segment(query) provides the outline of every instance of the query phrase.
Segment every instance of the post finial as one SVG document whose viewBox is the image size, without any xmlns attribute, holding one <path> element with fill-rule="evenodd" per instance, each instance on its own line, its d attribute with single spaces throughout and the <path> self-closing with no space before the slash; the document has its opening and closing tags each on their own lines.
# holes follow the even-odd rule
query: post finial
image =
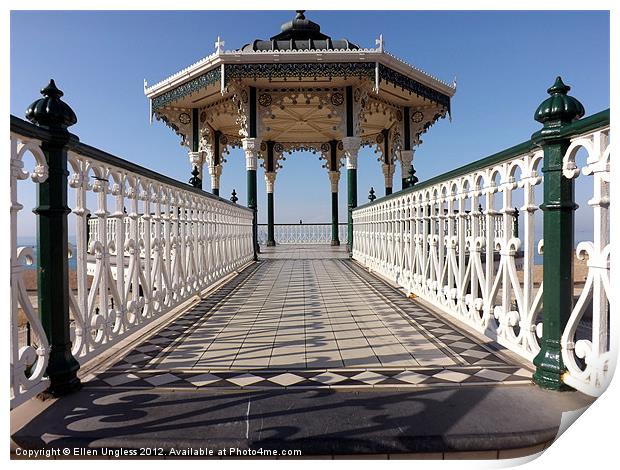
<svg viewBox="0 0 620 470">
<path fill-rule="evenodd" d="M 560 125 L 570 123 L 584 116 L 585 110 L 583 106 L 575 97 L 567 95 L 571 88 L 563 82 L 559 75 L 552 86 L 548 88 L 547 92 L 550 96 L 539 105 L 534 116 L 535 120 L 541 123 L 546 127 L 557 127 Z"/>
<path fill-rule="evenodd" d="M 199 171 L 197 166 L 194 166 L 192 171 L 191 173 L 192 177 L 188 181 L 193 187 L 197 188 L 201 188 L 202 186 L 202 181 L 199 177 L 200 172 Z"/>
<path fill-rule="evenodd" d="M 50 128 L 65 130 L 69 127 L 77 123 L 77 118 L 70 106 L 61 99 L 64 94 L 61 90 L 57 88 L 53 79 L 50 79 L 49 84 L 39 92 L 44 96 L 31 104 L 26 111 L 26 118 L 30 121 L 40 126 L 44 126 Z"/>
<path fill-rule="evenodd" d="M 296 10 L 296 15 L 295 19 L 300 20 L 304 20 L 305 18 L 305 14 L 304 16 L 305 10 Z"/>
<path fill-rule="evenodd" d="M 232 192 L 230 200 L 234 203 L 236 204 L 238 200 L 237 194 L 235 189 L 233 189 Z"/>
<path fill-rule="evenodd" d="M 378 197 L 375 194 L 374 187 L 371 187 L 369 193 L 368 199 L 372 202 Z"/>
</svg>

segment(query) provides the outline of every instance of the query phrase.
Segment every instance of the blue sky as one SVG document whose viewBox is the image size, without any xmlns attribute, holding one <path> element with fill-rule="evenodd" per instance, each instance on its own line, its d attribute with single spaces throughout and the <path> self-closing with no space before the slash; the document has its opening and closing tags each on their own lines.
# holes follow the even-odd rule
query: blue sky
<svg viewBox="0 0 620 470">
<path fill-rule="evenodd" d="M 556 76 L 560 74 L 590 114 L 609 107 L 609 16 L 607 12 L 490 12 L 410 11 L 404 12 L 308 11 L 306 16 L 321 25 L 323 32 L 335 38 L 343 37 L 364 47 L 373 47 L 378 34 L 383 33 L 387 50 L 448 83 L 456 76 L 459 88 L 452 102 L 452 122 L 443 119 L 430 129 L 416 153 L 414 164 L 421 181 L 525 140 L 539 127 L 532 115 Z M 11 12 L 11 113 L 23 118 L 26 107 L 38 96 L 38 92 L 52 76 L 79 118 L 72 130 L 81 141 L 185 182 L 190 177 L 187 155 L 172 131 L 160 123 L 149 124 L 148 102 L 143 93 L 143 78 L 152 84 L 212 53 L 218 34 L 226 41 L 226 49 L 238 48 L 256 38 L 268 38 L 279 31 L 280 24 L 295 16 L 292 11 L 86 12 Z M 316 155 L 298 153 L 287 158 L 276 182 L 276 223 L 330 221 L 330 197 L 327 173 Z M 383 180 L 380 166 L 371 150 L 361 152 L 358 176 L 358 203 L 365 203 L 371 185 L 382 196 Z M 220 193 L 227 198 L 234 187 L 245 204 L 245 164 L 240 150 L 233 150 L 223 170 Z M 259 220 L 264 222 L 266 201 L 264 178 L 259 172 Z M 344 171 L 340 183 L 340 219 L 346 219 L 346 179 Z M 21 235 L 32 231 L 34 219 L 26 214 Z M 25 196 L 25 208 L 33 207 L 34 195 Z M 396 169 L 395 188 L 399 188 L 400 170 Z"/>
</svg>

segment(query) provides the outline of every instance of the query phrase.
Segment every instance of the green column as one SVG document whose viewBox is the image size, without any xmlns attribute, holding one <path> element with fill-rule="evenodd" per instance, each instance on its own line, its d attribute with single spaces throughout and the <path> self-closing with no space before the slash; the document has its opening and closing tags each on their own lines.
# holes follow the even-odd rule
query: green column
<svg viewBox="0 0 620 470">
<path fill-rule="evenodd" d="M 260 250 L 258 243 L 257 196 L 257 156 L 260 145 L 260 141 L 257 137 L 257 114 L 256 87 L 249 87 L 248 138 L 244 139 L 243 143 L 246 154 L 247 186 L 248 196 L 247 195 L 248 207 L 253 213 L 253 232 L 254 260 L 257 261 Z"/>
<path fill-rule="evenodd" d="M 331 192 L 331 212 L 332 216 L 331 221 L 332 221 L 332 225 L 331 246 L 340 246 L 339 233 L 338 207 L 338 192 Z"/>
<path fill-rule="evenodd" d="M 352 252 L 353 234 L 353 222 L 352 213 L 353 209 L 357 207 L 357 168 L 347 168 L 347 178 L 348 200 L 348 246 L 349 252 Z"/>
<path fill-rule="evenodd" d="M 51 139 L 43 142 L 41 147 L 47 161 L 49 175 L 46 181 L 38 185 L 38 205 L 34 211 L 37 216 L 37 223 L 38 305 L 42 325 L 50 345 L 49 360 L 46 373 L 50 380 L 49 392 L 55 396 L 65 395 L 80 388 L 81 383 L 77 375 L 80 366 L 71 353 L 72 345 L 70 337 L 68 247 L 68 224 L 67 217 L 70 212 L 67 202 L 67 186 L 69 173 L 67 167 L 67 145 L 78 140 L 66 129 L 77 122 L 77 118 L 69 106 L 60 99 L 63 95 L 52 79 L 48 86 L 40 91 L 44 97 L 36 101 L 28 108 L 26 116 L 31 122 L 48 129 L 52 135 Z"/>
<path fill-rule="evenodd" d="M 348 214 L 347 218 L 348 224 L 348 240 L 347 244 L 349 253 L 352 253 L 353 235 L 353 222 L 352 211 L 357 205 L 357 159 L 361 141 L 359 137 L 354 136 L 355 122 L 353 114 L 353 87 L 348 85 L 345 89 L 346 101 L 345 117 L 346 127 L 346 136 L 342 140 L 343 146 L 347 160 L 347 180 L 348 202 Z"/>
<path fill-rule="evenodd" d="M 274 196 L 272 192 L 267 193 L 268 212 L 267 216 L 268 227 L 267 246 L 276 246 L 274 235 Z"/>
<path fill-rule="evenodd" d="M 199 130 L 199 122 L 198 109 L 193 107 L 192 112 L 192 151 L 195 155 L 199 152 L 199 143 L 200 139 Z M 198 175 L 194 175 L 192 172 L 194 184 L 190 179 L 190 183 L 195 187 L 202 189 L 203 171 L 203 162 L 201 161 Z"/>
<path fill-rule="evenodd" d="M 257 173 L 255 168 L 253 169 L 247 169 L 247 207 L 253 211 L 253 229 L 254 251 L 254 261 L 258 260 L 258 241 L 257 218 Z"/>
<path fill-rule="evenodd" d="M 267 194 L 268 212 L 267 217 L 268 227 L 268 231 L 266 245 L 271 247 L 276 245 L 274 233 L 274 194 L 273 194 L 276 176 L 276 167 L 275 150 L 274 152 L 275 145 L 274 141 L 266 141 L 267 155 L 265 161 L 266 172 L 265 173 L 265 179 Z"/>
<path fill-rule="evenodd" d="M 551 96 L 538 107 L 535 114 L 535 119 L 543 124 L 543 129 L 532 135 L 532 141 L 541 146 L 544 153 L 544 158 L 542 171 L 544 175 L 544 201 L 541 207 L 543 211 L 544 248 L 543 269 L 543 333 L 541 341 L 541 350 L 534 360 L 536 371 L 533 377 L 535 382 L 543 388 L 558 390 L 570 389 L 562 380 L 562 375 L 566 369 L 562 359 L 560 342 L 573 306 L 574 212 L 576 208 L 573 182 L 562 175 L 562 159 L 570 143 L 569 138 L 562 135 L 562 127 L 583 116 L 585 112 L 580 102 L 567 94 L 570 89 L 558 76 L 555 83 L 548 91 Z"/>
<path fill-rule="evenodd" d="M 339 233 L 338 200 L 340 173 L 340 161 L 338 157 L 338 140 L 331 140 L 329 143 L 329 147 L 330 151 L 329 156 L 328 176 L 330 181 L 331 197 L 331 246 L 340 246 Z"/>
</svg>

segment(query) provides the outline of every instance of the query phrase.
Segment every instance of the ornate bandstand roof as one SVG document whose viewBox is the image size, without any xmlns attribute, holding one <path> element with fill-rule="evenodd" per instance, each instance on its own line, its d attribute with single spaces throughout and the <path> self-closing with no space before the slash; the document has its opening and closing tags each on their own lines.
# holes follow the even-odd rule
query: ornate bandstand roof
<svg viewBox="0 0 620 470">
<path fill-rule="evenodd" d="M 217 132 L 228 145 L 238 145 L 241 138 L 249 136 L 248 115 L 253 107 L 258 119 L 256 132 L 263 141 L 271 140 L 285 145 L 302 144 L 317 144 L 340 139 L 347 134 L 361 137 L 364 144 L 373 145 L 386 136 L 387 129 L 396 149 L 406 127 L 414 142 L 419 143 L 419 136 L 437 120 L 450 112 L 450 100 L 456 88 L 407 63 L 385 51 L 382 36 L 377 40 L 375 48 L 362 48 L 344 39 L 333 39 L 321 32 L 320 26 L 306 18 L 304 11 L 298 11 L 294 19 L 282 25 L 281 32 L 266 40 L 258 39 L 236 50 L 225 50 L 223 41 L 218 38 L 214 53 L 161 81 L 149 86 L 145 83 L 145 94 L 150 100 L 152 116 L 165 122 L 177 132 L 188 147 L 198 139 L 209 140 L 208 135 Z M 344 117 L 347 112 L 355 116 L 354 130 Z M 201 128 L 197 137 L 196 128 Z"/>
<path fill-rule="evenodd" d="M 334 40 L 330 37 L 320 32 L 320 25 L 305 18 L 304 11 L 299 10 L 294 19 L 283 24 L 280 33 L 271 37 L 270 40 L 263 40 L 257 39 L 251 43 L 246 45 L 241 48 L 242 51 L 307 50 L 346 50 L 359 49 L 359 46 L 351 43 L 346 39 Z"/>
</svg>

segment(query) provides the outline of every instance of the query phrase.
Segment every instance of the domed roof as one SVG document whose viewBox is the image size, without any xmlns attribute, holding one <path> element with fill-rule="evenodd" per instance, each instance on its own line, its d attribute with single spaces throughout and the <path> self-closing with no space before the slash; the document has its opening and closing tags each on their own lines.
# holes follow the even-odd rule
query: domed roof
<svg viewBox="0 0 620 470">
<path fill-rule="evenodd" d="M 240 51 L 276 51 L 299 50 L 314 50 L 335 49 L 358 50 L 359 46 L 350 42 L 345 39 L 333 40 L 328 36 L 322 33 L 318 24 L 307 19 L 304 14 L 306 10 L 297 10 L 296 15 L 294 19 L 285 23 L 281 27 L 281 32 L 267 40 L 256 39 L 251 43 L 244 45 Z"/>
</svg>

